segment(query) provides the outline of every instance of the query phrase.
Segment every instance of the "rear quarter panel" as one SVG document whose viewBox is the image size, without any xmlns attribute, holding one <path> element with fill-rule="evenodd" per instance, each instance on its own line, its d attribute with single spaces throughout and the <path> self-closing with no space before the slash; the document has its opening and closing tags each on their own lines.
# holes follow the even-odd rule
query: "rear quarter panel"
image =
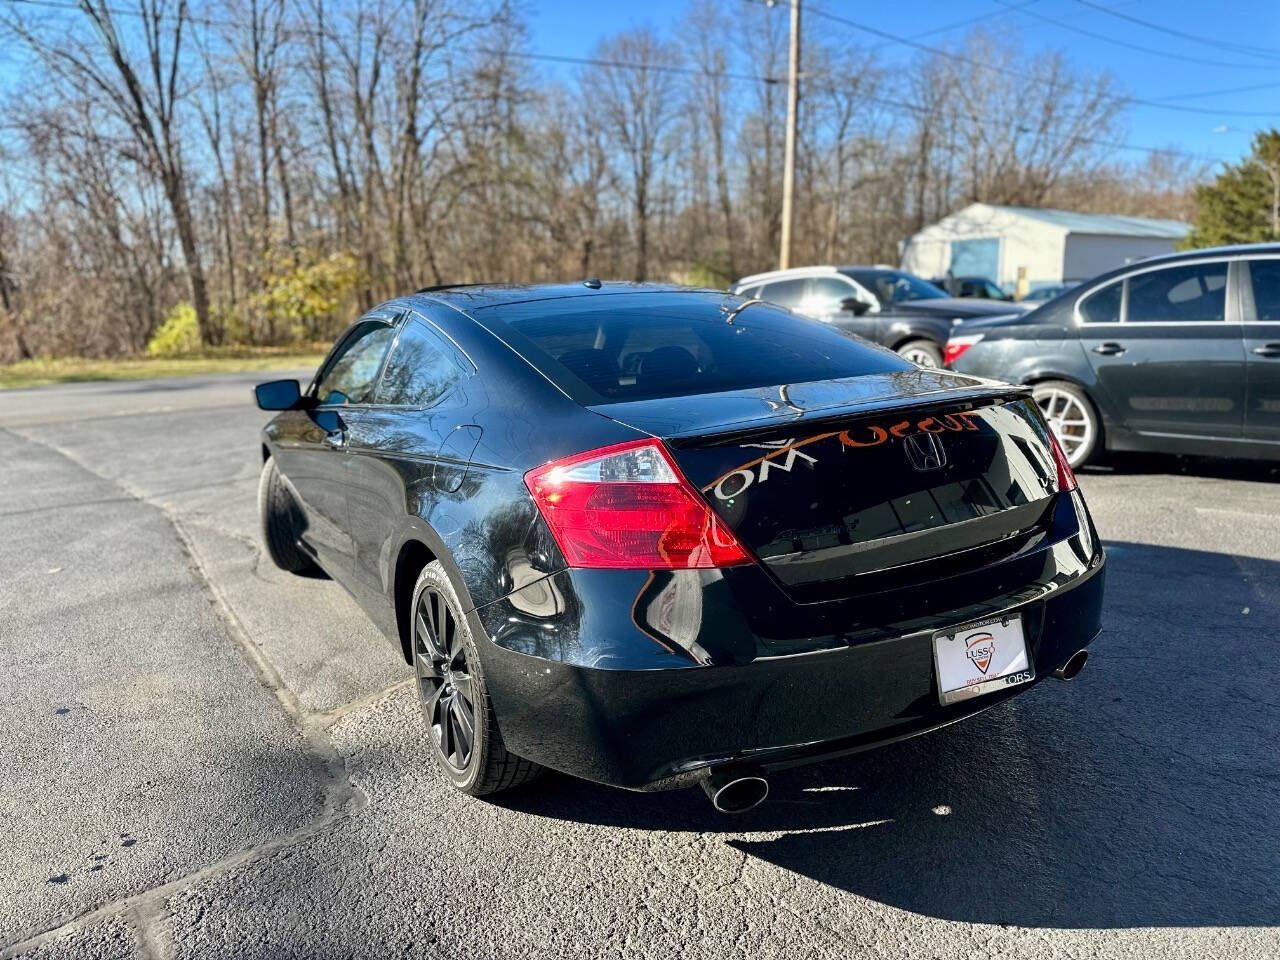
<svg viewBox="0 0 1280 960">
<path fill-rule="evenodd" d="M 522 478 L 531 467 L 568 454 L 636 437 L 637 431 L 589 412 L 563 394 L 491 334 L 469 319 L 414 304 L 455 340 L 473 362 L 477 372 L 458 387 L 458 395 L 436 409 L 381 412 L 368 418 L 381 426 L 365 436 L 351 490 L 351 523 L 358 527 L 365 574 L 363 605 L 388 634 L 401 640 L 395 606 L 398 567 L 416 541 L 440 561 L 466 611 L 493 601 L 563 565 L 558 549 L 542 523 Z"/>
<path fill-rule="evenodd" d="M 958 335 L 982 332 L 985 338 L 965 352 L 952 366 L 958 372 L 1019 384 L 1029 384 L 1052 379 L 1069 381 L 1080 385 L 1094 402 L 1107 426 L 1116 422 L 1114 402 L 1102 391 L 1074 328 L 1057 325 L 1014 324 L 1006 327 L 983 330 L 963 325 L 956 331 Z"/>
<path fill-rule="evenodd" d="M 923 316 L 889 316 L 884 318 L 884 323 L 881 343 L 894 349 L 912 339 L 924 339 L 934 342 L 940 347 L 944 345 L 950 333 L 952 325 L 949 319 Z"/>
</svg>

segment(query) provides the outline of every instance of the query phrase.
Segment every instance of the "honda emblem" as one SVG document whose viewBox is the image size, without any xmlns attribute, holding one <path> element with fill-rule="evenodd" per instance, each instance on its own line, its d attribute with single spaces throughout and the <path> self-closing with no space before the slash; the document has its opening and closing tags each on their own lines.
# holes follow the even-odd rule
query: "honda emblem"
<svg viewBox="0 0 1280 960">
<path fill-rule="evenodd" d="M 947 464 L 945 449 L 939 437 L 931 433 L 912 434 L 904 438 L 904 447 L 907 458 L 915 470 L 924 472 L 939 469 Z"/>
</svg>

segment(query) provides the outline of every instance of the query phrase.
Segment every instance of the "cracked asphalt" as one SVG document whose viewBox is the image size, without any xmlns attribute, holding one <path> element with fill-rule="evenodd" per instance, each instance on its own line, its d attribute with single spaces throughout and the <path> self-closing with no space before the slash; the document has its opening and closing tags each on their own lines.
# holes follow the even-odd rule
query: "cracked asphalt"
<svg viewBox="0 0 1280 960">
<path fill-rule="evenodd" d="M 715 815 L 699 791 L 637 796 L 555 776 L 494 803 L 454 795 L 428 762 L 407 667 L 336 584 L 284 575 L 261 556 L 256 528 L 257 430 L 267 417 L 248 402 L 255 374 L 135 383 L 83 384 L 0 393 L 0 957 L 688 957 L 1278 957 L 1280 949 L 1280 472 L 1267 466 L 1135 459 L 1081 478 L 1111 558 L 1104 632 L 1082 677 L 1069 685 L 1051 681 L 974 719 L 923 739 L 777 777 L 768 804 L 736 819 Z"/>
</svg>

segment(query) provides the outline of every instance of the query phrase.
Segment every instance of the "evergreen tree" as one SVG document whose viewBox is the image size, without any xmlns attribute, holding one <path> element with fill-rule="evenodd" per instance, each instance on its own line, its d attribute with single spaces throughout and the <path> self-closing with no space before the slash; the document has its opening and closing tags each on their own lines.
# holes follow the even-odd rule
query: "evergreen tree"
<svg viewBox="0 0 1280 960">
<path fill-rule="evenodd" d="M 1230 244 L 1280 241 L 1280 131 L 1273 129 L 1256 134 L 1250 155 L 1239 164 L 1227 167 L 1213 182 L 1197 188 L 1194 228 L 1185 245 L 1192 248 Z"/>
</svg>

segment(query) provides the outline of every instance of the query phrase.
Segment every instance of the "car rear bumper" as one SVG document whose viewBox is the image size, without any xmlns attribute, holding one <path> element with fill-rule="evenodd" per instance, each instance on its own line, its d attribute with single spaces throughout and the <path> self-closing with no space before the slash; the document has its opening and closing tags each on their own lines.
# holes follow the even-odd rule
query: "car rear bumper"
<svg viewBox="0 0 1280 960">
<path fill-rule="evenodd" d="M 925 732 L 979 712 L 1035 685 L 1024 684 L 944 707 L 939 703 L 931 637 L 940 629 L 998 613 L 1021 613 L 1038 683 L 1100 632 L 1105 573 L 1103 553 L 1077 494 L 1082 526 L 1075 534 L 1030 555 L 937 584 L 904 608 L 902 598 L 844 604 L 785 605 L 765 581 L 694 571 L 649 576 L 623 571 L 563 571 L 471 613 L 471 629 L 488 641 L 481 644 L 487 683 L 505 742 L 517 754 L 572 775 L 630 789 L 660 789 L 693 781 L 718 764 L 749 763 L 773 770 L 855 752 Z M 792 625 L 792 637 L 761 636 L 760 618 Z M 857 624 L 860 609 L 875 621 Z"/>
</svg>

